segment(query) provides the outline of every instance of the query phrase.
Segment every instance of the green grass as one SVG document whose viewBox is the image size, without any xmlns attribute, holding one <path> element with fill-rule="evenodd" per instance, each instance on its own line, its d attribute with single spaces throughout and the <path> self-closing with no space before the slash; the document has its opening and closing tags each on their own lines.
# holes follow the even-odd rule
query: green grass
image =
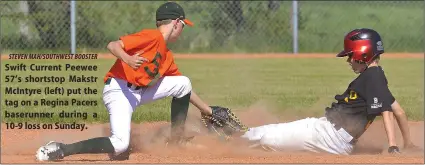
<svg viewBox="0 0 425 165">
<path fill-rule="evenodd" d="M 210 59 L 206 60 L 200 59 L 177 59 L 177 63 L 180 67 L 181 71 L 191 79 L 194 88 L 201 98 L 210 104 L 230 107 L 237 111 L 241 110 L 260 101 L 265 101 L 273 106 L 273 113 L 283 117 L 290 114 L 302 117 L 322 115 L 326 106 L 330 105 L 335 95 L 343 92 L 351 80 L 356 76 L 350 69 L 343 59 L 289 59 Z M 2 60 L 2 104 L 2 122 L 30 121 L 35 122 L 72 122 L 79 119 L 65 119 L 57 117 L 39 120 L 35 119 L 19 119 L 5 118 L 4 112 L 51 112 L 70 111 L 89 112 L 89 117 L 85 122 L 108 122 L 108 114 L 103 105 L 102 96 L 103 85 L 102 78 L 114 61 L 101 59 L 97 60 L 66 61 L 38 60 L 29 61 L 23 60 Z M 384 59 L 381 63 L 385 70 L 393 94 L 407 112 L 409 120 L 423 120 L 424 99 L 423 90 L 423 59 Z M 21 107 L 16 108 L 8 107 L 4 104 L 4 99 L 19 100 L 31 100 L 44 98 L 51 99 L 66 99 L 66 96 L 59 95 L 39 96 L 6 95 L 4 90 L 6 86 L 16 87 L 39 88 L 50 87 L 79 88 L 90 87 L 98 90 L 98 95 L 76 95 L 72 98 L 97 100 L 98 105 L 93 107 L 70 106 L 51 108 L 38 106 L 34 107 Z M 100 69 L 95 72 L 24 72 L 5 72 L 5 64 L 18 64 L 19 62 L 28 65 L 32 63 L 43 64 L 96 64 Z M 71 74 L 92 76 L 98 76 L 100 81 L 90 84 L 68 83 L 62 85 L 51 83 L 5 83 L 5 75 L 18 75 L 22 77 L 30 75 L 36 76 L 48 75 L 61 76 L 67 76 Z M 158 121 L 168 121 L 170 114 L 170 97 L 139 107 L 133 114 L 133 122 Z M 99 113 L 97 118 L 90 117 L 93 112 Z M 191 111 L 195 109 L 191 104 Z"/>
<path fill-rule="evenodd" d="M 417 1 L 398 2 L 394 1 L 383 2 L 371 1 L 353 2 L 343 1 L 335 1 L 333 2 L 300 2 L 300 9 L 302 21 L 300 23 L 302 24 L 299 33 L 300 52 L 333 52 L 337 51 L 343 47 L 343 35 L 355 28 L 371 28 L 376 30 L 380 33 L 387 52 L 389 51 L 398 52 L 423 52 L 423 30 L 424 25 L 423 14 L 423 2 Z"/>
<path fill-rule="evenodd" d="M 382 36 L 386 52 L 422 52 L 424 43 L 423 36 L 424 21 L 423 16 L 423 1 L 356 1 L 350 2 L 326 1 L 328 2 L 300 1 L 299 6 L 299 52 L 338 52 L 343 48 L 342 41 L 345 34 L 355 28 L 363 27 L 376 29 Z M 183 1 L 180 2 L 185 9 L 187 16 L 195 23 L 195 27 L 185 28 L 180 39 L 181 42 L 171 45 L 174 51 L 181 53 L 203 53 L 224 52 L 228 53 L 287 52 L 292 52 L 292 34 L 291 1 L 282 1 L 279 9 L 271 12 L 267 7 L 268 1 L 241 1 L 245 25 L 245 31 L 236 32 L 235 22 L 224 12 L 221 6 L 226 2 L 200 1 Z M 156 8 L 165 1 L 150 2 L 146 1 L 111 2 L 99 1 L 79 1 L 77 5 L 77 48 L 79 53 L 92 50 L 105 52 L 107 43 L 123 35 L 136 32 L 145 28 L 155 28 L 154 21 Z M 29 51 L 33 53 L 56 49 L 53 53 L 68 53 L 70 48 L 69 27 L 68 23 L 69 19 L 66 15 L 68 5 L 62 5 L 58 2 L 38 2 L 39 13 L 25 17 L 19 13 L 19 2 L 9 1 L 4 3 L 1 21 L 2 47 L 4 52 L 20 53 Z M 58 44 L 54 48 L 43 44 L 33 22 L 34 18 L 42 19 L 44 25 L 43 30 L 52 30 L 49 44 Z M 25 40 L 20 33 L 21 24 L 27 17 L 28 21 L 28 28 L 33 40 Z M 50 8 L 57 11 L 51 13 Z"/>
</svg>

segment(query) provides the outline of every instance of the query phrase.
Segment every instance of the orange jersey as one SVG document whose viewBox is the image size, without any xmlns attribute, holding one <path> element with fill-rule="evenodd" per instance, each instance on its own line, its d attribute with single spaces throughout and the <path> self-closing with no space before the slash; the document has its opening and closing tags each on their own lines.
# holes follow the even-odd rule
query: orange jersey
<svg viewBox="0 0 425 165">
<path fill-rule="evenodd" d="M 138 69 L 134 69 L 124 62 L 118 58 L 104 78 L 104 82 L 109 77 L 119 78 L 138 86 L 149 86 L 153 84 L 160 78 L 164 76 L 172 76 L 181 75 L 176 64 L 174 63 L 174 59 L 171 51 L 166 47 L 166 43 L 162 35 L 159 30 L 155 29 L 148 29 L 132 34 L 126 35 L 119 38 L 124 44 L 124 51 L 131 56 L 143 51 L 140 55 L 150 61 L 144 62 Z"/>
</svg>

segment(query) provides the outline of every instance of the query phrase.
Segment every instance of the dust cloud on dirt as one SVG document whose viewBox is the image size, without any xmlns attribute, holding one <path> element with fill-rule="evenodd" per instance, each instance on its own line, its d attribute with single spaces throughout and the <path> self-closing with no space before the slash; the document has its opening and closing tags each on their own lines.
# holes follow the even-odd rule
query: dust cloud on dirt
<svg viewBox="0 0 425 165">
<path fill-rule="evenodd" d="M 406 152 L 401 156 L 389 156 L 380 153 L 387 149 L 387 144 L 385 130 L 381 120 L 376 120 L 360 139 L 355 149 L 354 155 L 350 156 L 342 156 L 302 153 L 286 153 L 268 152 L 261 150 L 248 148 L 246 144 L 236 141 L 232 141 L 225 143 L 213 136 L 208 136 L 200 121 L 200 116 L 199 111 L 195 108 L 190 108 L 186 126 L 187 136 L 194 136 L 193 143 L 198 145 L 186 148 L 166 147 L 164 143 L 169 134 L 170 122 L 157 122 L 137 124 L 132 124 L 131 143 L 132 153 L 129 160 L 121 163 L 350 163 L 354 162 L 363 163 L 423 163 L 424 159 L 423 152 Z M 37 163 L 34 158 L 35 152 L 37 148 L 52 140 L 58 141 L 66 143 L 71 143 L 90 138 L 102 136 L 110 136 L 109 124 L 99 124 L 97 125 L 89 125 L 89 129 L 83 132 L 79 131 L 65 130 L 10 130 L 2 129 L 1 141 L 2 155 L 2 163 Z M 250 127 L 260 126 L 261 125 L 289 121 L 285 118 L 290 117 L 285 111 L 284 119 L 272 112 L 279 110 L 272 104 L 262 101 L 258 101 L 250 106 L 239 109 L 234 109 L 235 114 L 240 118 L 243 123 Z M 61 163 L 109 163 L 108 158 L 106 154 L 88 154 L 86 155 L 75 155 L 65 158 Z M 423 140 L 424 131 L 423 122 L 410 122 L 410 126 L 413 142 L 423 149 L 424 145 Z M 400 131 L 396 131 L 396 135 L 398 144 L 402 145 L 402 140 Z M 295 118 L 290 120 L 302 119 L 300 118 Z"/>
</svg>

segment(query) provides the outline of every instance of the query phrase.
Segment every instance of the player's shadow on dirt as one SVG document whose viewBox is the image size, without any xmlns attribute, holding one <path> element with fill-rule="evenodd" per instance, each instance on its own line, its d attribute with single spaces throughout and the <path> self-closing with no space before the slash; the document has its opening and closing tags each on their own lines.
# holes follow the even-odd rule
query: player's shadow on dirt
<svg viewBox="0 0 425 165">
<path fill-rule="evenodd" d="M 355 155 L 367 155 L 382 154 L 383 150 L 383 148 L 385 145 L 386 144 L 382 141 L 378 142 L 375 140 L 368 140 L 371 139 L 375 139 L 370 137 L 372 135 L 369 133 L 367 134 L 365 134 L 364 137 L 360 138 L 356 145 L 354 146 L 352 154 Z"/>
<path fill-rule="evenodd" d="M 78 159 L 74 159 L 58 160 L 54 160 L 50 162 L 60 163 L 64 163 L 77 162 L 89 162 L 93 163 L 100 162 L 98 163 L 103 162 L 113 162 L 115 161 L 111 161 L 108 159 L 82 159 L 76 158 Z"/>
<path fill-rule="evenodd" d="M 352 154 L 355 155 L 365 155 L 365 154 L 369 155 L 373 154 L 373 155 L 377 154 L 381 154 L 382 152 L 382 148 L 378 147 L 371 146 L 359 145 L 360 146 L 356 146 L 353 150 Z"/>
</svg>

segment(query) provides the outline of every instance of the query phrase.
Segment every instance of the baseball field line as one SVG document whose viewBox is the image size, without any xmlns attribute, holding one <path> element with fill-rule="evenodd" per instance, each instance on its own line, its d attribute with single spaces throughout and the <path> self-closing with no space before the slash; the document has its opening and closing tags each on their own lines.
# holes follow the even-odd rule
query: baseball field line
<svg viewBox="0 0 425 165">
<path fill-rule="evenodd" d="M 303 53 L 299 54 L 283 53 L 259 53 L 249 54 L 237 53 L 233 54 L 225 53 L 211 53 L 199 54 L 175 54 L 173 57 L 183 59 L 242 59 L 265 58 L 335 58 L 335 54 L 323 53 Z M 424 53 L 384 53 L 385 58 L 424 58 Z M 106 53 L 98 53 L 98 59 L 107 59 L 116 58 L 112 54 Z M 0 56 L 3 61 L 9 59 L 9 54 L 4 54 Z M 94 53 L 80 53 L 83 54 L 96 54 Z"/>
</svg>

